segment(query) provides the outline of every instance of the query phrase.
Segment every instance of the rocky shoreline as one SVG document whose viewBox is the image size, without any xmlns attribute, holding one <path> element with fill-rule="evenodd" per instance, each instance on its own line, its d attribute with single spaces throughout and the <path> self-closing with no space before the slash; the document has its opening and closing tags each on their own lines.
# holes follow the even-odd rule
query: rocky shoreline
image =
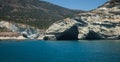
<svg viewBox="0 0 120 62">
<path fill-rule="evenodd" d="M 0 40 L 24 40 L 27 39 L 22 36 L 20 36 L 18 37 L 0 37 Z"/>
<path fill-rule="evenodd" d="M 17 40 L 22 39 L 32 39 L 49 40 L 116 40 L 120 39 L 120 2 L 117 1 L 119 0 L 115 0 L 112 4 L 111 2 L 112 0 L 108 2 L 96 9 L 85 13 L 81 13 L 76 15 L 75 17 L 63 19 L 64 20 L 60 20 L 52 24 L 46 31 L 44 30 L 45 31 L 40 31 L 40 29 L 37 29 L 37 28 L 26 25 L 14 23 L 12 23 L 4 21 L 0 21 L 0 27 L 4 27 L 12 31 L 12 32 L 16 32 L 20 34 L 19 36 L 3 36 L 1 35 L 0 39 L 19 39 Z"/>
<path fill-rule="evenodd" d="M 110 40 L 108 39 L 113 40 L 113 39 L 115 40 L 120 39 L 120 2 L 119 2 L 115 0 L 114 5 L 110 3 L 110 1 L 96 9 L 85 13 L 81 13 L 72 18 L 67 18 L 63 20 L 59 20 L 61 21 L 55 23 L 49 27 L 50 28 L 46 31 L 46 35 L 44 39 L 47 40 Z"/>
<path fill-rule="evenodd" d="M 4 21 L 0 21 L 0 28 L 4 28 L 9 30 L 8 31 L 0 32 L 0 36 L 2 40 L 3 37 L 3 40 L 5 36 L 5 39 L 10 39 L 8 38 L 16 39 L 14 38 L 19 39 L 19 37 L 24 37 L 20 39 L 22 39 L 26 38 L 27 39 L 35 39 L 39 37 L 41 33 L 41 31 L 44 32 L 41 30 L 39 29 L 34 27 L 22 24 L 9 22 L 2 20 Z"/>
</svg>

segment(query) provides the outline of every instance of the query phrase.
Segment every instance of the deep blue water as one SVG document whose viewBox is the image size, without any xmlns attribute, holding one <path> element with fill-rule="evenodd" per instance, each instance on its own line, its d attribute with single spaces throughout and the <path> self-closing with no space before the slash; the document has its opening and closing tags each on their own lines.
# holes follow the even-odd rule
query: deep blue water
<svg viewBox="0 0 120 62">
<path fill-rule="evenodd" d="M 71 41 L 48 41 L 32 40 L 26 40 L 22 41 L 22 40 L 20 41 L 12 40 L 10 41 L 0 41 L 0 62 L 120 62 L 120 40 L 105 40 L 97 41 L 99 40 L 93 41 L 84 41 L 82 40 L 78 42 L 74 41 L 75 42 Z"/>
</svg>

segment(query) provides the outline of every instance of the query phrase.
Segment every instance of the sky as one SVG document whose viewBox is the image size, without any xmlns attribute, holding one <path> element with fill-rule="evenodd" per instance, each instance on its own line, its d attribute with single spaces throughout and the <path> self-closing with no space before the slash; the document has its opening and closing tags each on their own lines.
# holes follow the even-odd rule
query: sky
<svg viewBox="0 0 120 62">
<path fill-rule="evenodd" d="M 94 9 L 103 4 L 107 1 L 109 0 L 43 0 L 57 5 L 64 7 L 72 9 L 83 10 L 90 10 Z"/>
</svg>

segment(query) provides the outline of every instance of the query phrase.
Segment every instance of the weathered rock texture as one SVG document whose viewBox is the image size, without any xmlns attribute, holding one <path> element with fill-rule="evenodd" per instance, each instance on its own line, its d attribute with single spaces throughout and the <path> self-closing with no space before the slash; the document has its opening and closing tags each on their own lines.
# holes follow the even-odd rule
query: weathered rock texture
<svg viewBox="0 0 120 62">
<path fill-rule="evenodd" d="M 46 32 L 45 40 L 71 40 L 86 39 L 94 40 L 95 39 L 120 39 L 120 2 L 118 2 L 118 0 L 113 1 L 115 2 L 111 1 L 107 2 L 103 5 L 96 9 L 85 13 L 81 13 L 76 16 L 77 17 L 71 18 L 67 18 L 63 20 L 59 20 L 61 21 L 55 23 L 51 26 L 49 28 Z"/>
<path fill-rule="evenodd" d="M 13 23 L 4 21 L 0 21 L 0 26 L 1 28 L 5 28 L 11 31 L 12 32 L 6 32 L 6 34 L 4 34 L 5 32 L 2 34 L 1 32 L 0 36 L 1 35 L 0 37 L 17 37 L 22 36 L 27 39 L 27 38 L 30 39 L 34 39 L 38 38 L 38 37 L 40 33 L 38 28 L 37 30 L 37 28 L 26 25 L 22 24 Z"/>
</svg>

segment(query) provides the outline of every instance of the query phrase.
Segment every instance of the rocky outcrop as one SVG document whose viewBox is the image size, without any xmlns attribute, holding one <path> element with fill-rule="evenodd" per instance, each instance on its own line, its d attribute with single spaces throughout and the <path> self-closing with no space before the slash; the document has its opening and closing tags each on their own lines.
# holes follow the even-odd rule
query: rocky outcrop
<svg viewBox="0 0 120 62">
<path fill-rule="evenodd" d="M 26 25 L 22 24 L 12 23 L 4 21 L 0 21 L 0 26 L 1 28 L 5 28 L 11 31 L 11 32 L 21 34 L 24 38 L 28 39 L 26 38 L 31 39 L 35 39 L 39 37 L 39 33 L 40 33 L 38 28 L 37 30 L 37 28 Z M 2 37 L 2 36 L 1 35 L 1 37 Z M 4 37 L 4 36 L 3 35 L 3 37 Z M 8 35 L 8 37 L 9 37 L 9 36 Z"/>
<path fill-rule="evenodd" d="M 49 27 L 49 28 L 46 32 L 45 38 L 47 38 L 46 41 L 47 39 L 52 40 L 71 40 L 86 39 L 92 40 L 97 39 L 120 39 L 120 3 L 118 2 L 117 1 L 119 0 L 116 0 L 114 3 L 114 5 L 110 3 L 112 2 L 110 1 L 96 9 L 85 13 L 81 13 L 76 16 L 77 17 L 71 18 L 67 18 L 63 20 L 59 20 L 61 21 L 55 23 Z"/>
</svg>

